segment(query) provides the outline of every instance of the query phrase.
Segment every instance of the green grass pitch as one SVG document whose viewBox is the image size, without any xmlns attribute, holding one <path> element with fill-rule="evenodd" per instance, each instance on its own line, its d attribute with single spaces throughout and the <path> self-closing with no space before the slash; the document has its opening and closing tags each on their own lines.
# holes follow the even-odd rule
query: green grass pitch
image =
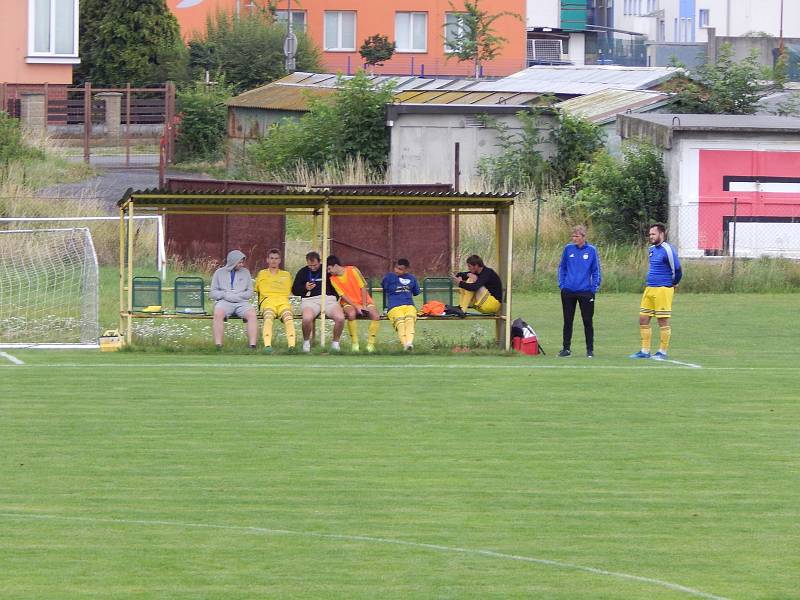
<svg viewBox="0 0 800 600">
<path fill-rule="evenodd" d="M 0 356 L 0 598 L 453 598 L 640 599 L 695 598 L 800 599 L 800 375 L 796 295 L 680 295 L 676 297 L 672 358 L 695 366 L 626 359 L 638 347 L 636 295 L 598 295 L 596 359 L 582 357 L 582 329 L 577 318 L 572 358 L 558 359 L 561 319 L 556 295 L 518 296 L 514 312 L 532 321 L 550 354 L 543 357 L 464 354 L 263 356 L 231 350 L 218 354 L 149 352 L 5 351 L 24 365 Z M 392 339 L 387 325 L 382 325 L 381 340 Z M 227 334 L 241 336 L 239 325 Z"/>
</svg>

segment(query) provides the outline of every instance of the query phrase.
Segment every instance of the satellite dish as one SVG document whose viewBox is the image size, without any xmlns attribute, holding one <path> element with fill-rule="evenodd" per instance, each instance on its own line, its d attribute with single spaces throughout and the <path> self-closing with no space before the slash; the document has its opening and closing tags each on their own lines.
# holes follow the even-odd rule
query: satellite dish
<svg viewBox="0 0 800 600">
<path fill-rule="evenodd" d="M 200 4 L 205 0 L 181 0 L 176 7 L 178 9 L 190 8 Z"/>
</svg>

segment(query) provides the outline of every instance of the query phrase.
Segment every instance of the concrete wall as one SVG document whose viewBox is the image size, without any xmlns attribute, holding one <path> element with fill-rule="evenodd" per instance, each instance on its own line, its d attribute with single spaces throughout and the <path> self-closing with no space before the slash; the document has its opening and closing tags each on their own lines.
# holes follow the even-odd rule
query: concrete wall
<svg viewBox="0 0 800 600">
<path fill-rule="evenodd" d="M 734 59 L 738 61 L 748 57 L 753 50 L 755 50 L 760 64 L 771 67 L 773 64 L 773 50 L 779 48 L 780 42 L 778 38 L 752 37 L 738 37 L 714 36 L 714 29 L 709 29 L 709 39 L 707 51 L 709 62 L 715 61 L 719 48 L 722 44 L 727 43 L 732 46 L 734 53 Z M 784 38 L 785 44 L 800 45 L 800 38 Z"/>
<path fill-rule="evenodd" d="M 236 138 L 255 139 L 263 136 L 270 126 L 285 119 L 298 119 L 305 113 L 294 111 L 270 110 L 239 107 L 228 107 L 228 138 Z"/>
<path fill-rule="evenodd" d="M 498 133 L 494 128 L 475 126 L 475 115 L 451 114 L 402 114 L 395 120 L 391 129 L 390 174 L 392 183 L 454 183 L 454 147 L 456 142 L 460 142 L 460 190 L 475 190 L 477 186 L 477 168 L 481 158 L 499 154 Z M 498 120 L 508 125 L 510 132 L 521 131 L 518 119 L 512 115 L 499 117 Z M 549 156 L 551 151 L 549 144 L 543 144 L 539 147 L 545 156 Z M 543 129 L 548 129 L 552 122 L 550 117 L 542 117 Z"/>
<path fill-rule="evenodd" d="M 705 63 L 706 59 L 707 48 L 705 43 L 663 43 L 653 42 L 647 44 L 647 66 L 656 67 L 671 66 L 673 57 L 691 69 L 701 64 Z"/>
</svg>

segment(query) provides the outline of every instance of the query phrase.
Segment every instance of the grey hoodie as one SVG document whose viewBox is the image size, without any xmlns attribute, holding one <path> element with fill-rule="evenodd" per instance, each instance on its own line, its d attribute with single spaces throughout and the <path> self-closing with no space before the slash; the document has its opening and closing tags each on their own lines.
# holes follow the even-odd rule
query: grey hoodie
<svg viewBox="0 0 800 600">
<path fill-rule="evenodd" d="M 246 256 L 240 250 L 233 250 L 228 253 L 225 266 L 221 267 L 215 271 L 211 283 L 210 298 L 215 301 L 223 300 L 235 304 L 249 301 L 253 294 L 253 282 L 249 270 L 243 267 L 235 272 L 233 283 L 231 285 L 231 272 L 237 263 Z"/>
</svg>

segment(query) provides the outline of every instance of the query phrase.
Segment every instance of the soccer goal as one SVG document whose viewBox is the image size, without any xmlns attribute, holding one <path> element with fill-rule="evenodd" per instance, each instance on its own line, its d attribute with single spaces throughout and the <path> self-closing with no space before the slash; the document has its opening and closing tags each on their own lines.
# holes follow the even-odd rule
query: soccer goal
<svg viewBox="0 0 800 600">
<path fill-rule="evenodd" d="M 0 348 L 18 347 L 98 347 L 99 323 L 99 279 L 97 258 L 91 234 L 87 228 L 66 228 L 62 229 L 30 229 L 0 230 Z"/>
</svg>

